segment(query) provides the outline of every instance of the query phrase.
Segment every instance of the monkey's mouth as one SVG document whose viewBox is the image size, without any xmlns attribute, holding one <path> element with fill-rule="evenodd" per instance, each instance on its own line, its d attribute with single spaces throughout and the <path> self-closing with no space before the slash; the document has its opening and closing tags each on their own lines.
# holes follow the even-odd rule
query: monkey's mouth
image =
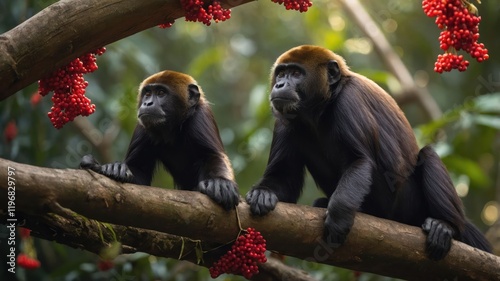
<svg viewBox="0 0 500 281">
<path fill-rule="evenodd" d="M 151 113 L 142 113 L 138 115 L 138 118 L 140 122 L 143 126 L 148 127 L 158 125 L 163 123 L 167 120 L 166 119 L 164 115 L 162 115 Z"/>
<path fill-rule="evenodd" d="M 282 113 L 288 113 L 293 111 L 296 110 L 297 106 L 297 101 L 294 99 L 279 97 L 275 97 L 271 99 L 271 101 L 272 107 L 276 110 Z"/>
</svg>

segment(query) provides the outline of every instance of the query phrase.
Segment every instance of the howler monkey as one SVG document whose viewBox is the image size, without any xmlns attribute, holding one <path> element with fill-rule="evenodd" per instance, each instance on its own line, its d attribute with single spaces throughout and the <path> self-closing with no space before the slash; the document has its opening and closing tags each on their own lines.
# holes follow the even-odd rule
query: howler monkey
<svg viewBox="0 0 500 281">
<path fill-rule="evenodd" d="M 351 228 L 356 211 L 420 227 L 427 233 L 426 247 L 429 258 L 437 260 L 444 257 L 450 249 L 452 237 L 482 250 L 491 251 L 488 243 L 480 232 L 465 217 L 461 201 L 457 195 L 446 169 L 431 147 L 418 148 L 412 129 L 393 98 L 371 80 L 349 70 L 343 58 L 327 49 L 315 46 L 300 46 L 281 54 L 272 68 L 270 101 L 276 119 L 268 164 L 263 176 L 245 197 L 254 215 L 264 215 L 274 209 L 278 201 L 296 203 L 303 188 L 306 167 L 318 186 L 328 196 L 315 201 L 315 206 L 327 208 L 324 236 L 333 245 L 338 246 L 344 242 Z"/>
<path fill-rule="evenodd" d="M 205 194 L 228 210 L 238 205 L 239 199 L 238 187 L 234 180 L 233 170 L 225 153 L 213 115 L 201 89 L 192 77 L 182 73 L 171 71 L 163 71 L 150 76 L 140 84 L 138 96 L 138 123 L 134 131 L 124 162 L 119 162 L 101 165 L 91 155 L 83 156 L 80 166 L 97 172 L 119 181 L 150 186 L 157 164 L 161 163 L 172 176 L 176 187 L 183 190 L 196 190 Z"/>
</svg>

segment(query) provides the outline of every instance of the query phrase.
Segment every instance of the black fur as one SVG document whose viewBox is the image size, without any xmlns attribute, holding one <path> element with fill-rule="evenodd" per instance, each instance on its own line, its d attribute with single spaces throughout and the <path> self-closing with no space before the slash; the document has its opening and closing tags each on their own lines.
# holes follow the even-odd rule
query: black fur
<svg viewBox="0 0 500 281">
<path fill-rule="evenodd" d="M 302 46 L 290 50 L 279 57 L 272 73 L 271 105 L 276 119 L 268 164 L 262 178 L 245 197 L 253 214 L 264 215 L 273 210 L 278 201 L 296 203 L 303 189 L 305 168 L 309 171 L 318 186 L 328 197 L 315 200 L 316 206 L 327 207 L 324 236 L 331 245 L 341 245 L 345 240 L 352 226 L 355 213 L 357 211 L 421 227 L 427 232 L 427 252 L 431 259 L 442 259 L 449 250 L 452 237 L 484 250 L 491 251 L 490 247 L 479 231 L 466 222 L 462 205 L 445 168 L 439 158 L 432 149 L 426 147 L 419 151 L 412 129 L 404 115 L 395 102 L 383 89 L 365 77 L 350 71 L 341 57 L 326 49 L 313 46 Z"/>
<path fill-rule="evenodd" d="M 164 168 L 170 172 L 177 188 L 185 190 L 197 190 L 207 195 L 228 210 L 234 208 L 239 202 L 238 188 L 234 180 L 233 172 L 223 147 L 215 121 L 209 106 L 205 100 L 201 91 L 192 78 L 185 74 L 169 71 L 164 71 L 151 76 L 142 83 L 139 95 L 139 101 L 138 112 L 139 122 L 134 131 L 124 163 L 119 162 L 101 165 L 90 155 L 84 156 L 80 166 L 97 172 L 119 181 L 145 185 L 150 185 L 158 162 L 163 164 Z"/>
</svg>

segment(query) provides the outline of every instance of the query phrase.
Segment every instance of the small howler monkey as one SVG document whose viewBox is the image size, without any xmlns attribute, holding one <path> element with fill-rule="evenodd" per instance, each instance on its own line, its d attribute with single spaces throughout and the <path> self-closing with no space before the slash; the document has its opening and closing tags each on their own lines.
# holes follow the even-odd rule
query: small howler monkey
<svg viewBox="0 0 500 281">
<path fill-rule="evenodd" d="M 234 208 L 239 202 L 238 187 L 234 180 L 233 170 L 225 153 L 213 115 L 201 89 L 192 77 L 182 73 L 171 71 L 163 71 L 150 76 L 140 84 L 138 96 L 138 123 L 134 131 L 124 163 L 120 162 L 101 165 L 90 154 L 83 157 L 80 166 L 107 176 L 118 181 L 146 185 L 151 185 L 152 178 L 158 163 L 163 164 L 164 168 L 169 171 L 173 178 L 176 187 L 183 190 L 197 190 L 207 195 L 227 210 Z"/>
<path fill-rule="evenodd" d="M 340 246 L 345 240 L 353 224 L 356 211 L 420 227 L 427 233 L 426 248 L 429 258 L 437 260 L 443 258 L 450 249 L 452 237 L 474 247 L 491 252 L 490 246 L 480 231 L 465 218 L 463 207 L 445 167 L 431 147 L 418 148 L 412 129 L 404 115 L 395 102 L 382 88 L 367 78 L 349 70 L 343 58 L 327 49 L 315 46 L 300 46 L 283 53 L 272 67 L 270 100 L 273 113 L 276 118 L 269 159 L 263 178 L 246 194 L 246 201 L 250 204 L 251 212 L 256 215 L 264 215 L 274 209 L 278 201 L 296 203 L 303 188 L 306 167 L 318 186 L 327 197 L 316 200 L 314 206 L 327 208 L 325 223 L 324 238 L 334 246 Z"/>
</svg>

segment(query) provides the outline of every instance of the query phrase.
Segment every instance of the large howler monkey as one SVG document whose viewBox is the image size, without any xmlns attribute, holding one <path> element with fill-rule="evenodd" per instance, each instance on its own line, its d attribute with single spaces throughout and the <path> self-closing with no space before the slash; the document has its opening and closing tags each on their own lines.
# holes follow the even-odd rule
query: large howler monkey
<svg viewBox="0 0 500 281">
<path fill-rule="evenodd" d="M 239 197 L 238 188 L 234 180 L 233 170 L 225 153 L 213 115 L 201 89 L 191 76 L 173 71 L 163 71 L 150 76 L 141 83 L 138 96 L 138 123 L 133 134 L 124 163 L 120 162 L 101 165 L 90 155 L 83 157 L 80 166 L 102 174 L 119 181 L 145 185 L 150 185 L 156 167 L 159 162 L 169 171 L 173 178 L 176 187 L 183 190 L 196 190 L 205 194 L 228 210 L 239 204 Z"/>
<path fill-rule="evenodd" d="M 465 217 L 462 205 L 446 170 L 438 156 L 430 147 L 418 148 L 412 129 L 404 115 L 395 102 L 385 91 L 368 78 L 350 71 L 343 58 L 326 49 L 315 46 L 299 46 L 284 53 L 277 60 L 271 73 L 272 87 L 270 98 L 273 113 L 276 118 L 268 165 L 262 178 L 245 197 L 254 215 L 264 215 L 274 209 L 278 201 L 296 203 L 303 189 L 305 168 L 309 170 L 317 185 L 328 197 L 316 200 L 314 205 L 327 208 L 324 237 L 333 246 L 341 246 L 351 228 L 356 211 L 420 227 L 427 233 L 426 247 L 429 258 L 437 260 L 444 257 L 450 249 L 452 237 L 482 250 L 491 251 L 489 244 L 481 233 Z"/>
</svg>

